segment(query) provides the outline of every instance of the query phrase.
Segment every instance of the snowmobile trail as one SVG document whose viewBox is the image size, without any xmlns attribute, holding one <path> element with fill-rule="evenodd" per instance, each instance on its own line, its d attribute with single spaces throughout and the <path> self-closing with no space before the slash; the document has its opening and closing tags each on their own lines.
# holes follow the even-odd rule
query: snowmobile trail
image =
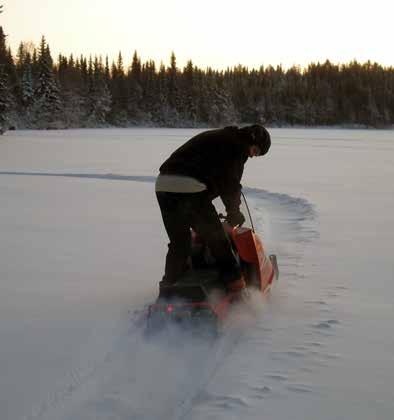
<svg viewBox="0 0 394 420">
<path fill-rule="evenodd" d="M 96 353 L 96 360 L 85 360 L 85 367 L 74 369 L 70 372 L 70 377 L 58 390 L 54 390 L 45 402 L 41 403 L 26 420 L 57 420 L 94 419 L 183 420 L 197 415 L 207 409 L 227 411 L 235 406 L 247 409 L 250 404 L 241 391 L 241 395 L 228 394 L 221 378 L 224 372 L 232 370 L 230 360 L 238 357 L 239 348 L 244 338 L 257 342 L 268 342 L 274 333 L 275 311 L 271 312 L 273 305 L 265 309 L 261 299 L 252 297 L 250 306 L 246 308 L 242 304 L 234 307 L 220 336 L 216 339 L 195 336 L 174 327 L 171 331 L 148 340 L 144 335 L 144 308 L 151 301 L 132 302 L 130 315 L 112 328 L 112 333 L 103 340 L 101 352 Z M 255 228 L 263 237 L 269 252 L 275 252 L 278 256 L 281 273 L 281 283 L 296 282 L 300 274 L 298 270 L 303 261 L 303 250 L 306 244 L 312 241 L 318 234 L 316 226 L 316 212 L 308 200 L 246 187 L 245 192 L 249 199 L 255 222 Z M 270 393 L 267 389 L 252 383 L 249 388 L 255 393 Z M 253 375 L 253 367 L 249 366 L 238 373 L 242 376 Z M 222 388 L 221 394 L 209 391 L 211 385 Z M 147 182 L 145 178 L 132 177 L 138 182 Z M 268 327 L 263 325 L 265 316 L 270 320 Z M 303 388 L 294 386 L 301 392 Z"/>
<path fill-rule="evenodd" d="M 106 354 L 104 360 L 88 374 L 74 378 L 72 383 L 41 406 L 30 419 L 106 419 L 110 418 L 129 419 L 184 419 L 209 382 L 215 375 L 229 355 L 233 352 L 243 335 L 245 326 L 251 322 L 251 313 L 240 315 L 240 311 L 235 311 L 232 315 L 231 326 L 225 326 L 220 339 L 216 340 L 212 338 L 193 336 L 175 327 L 164 334 L 147 340 L 138 318 L 131 319 L 132 326 L 120 336 L 111 351 Z M 233 324 L 238 317 L 238 325 Z"/>
</svg>

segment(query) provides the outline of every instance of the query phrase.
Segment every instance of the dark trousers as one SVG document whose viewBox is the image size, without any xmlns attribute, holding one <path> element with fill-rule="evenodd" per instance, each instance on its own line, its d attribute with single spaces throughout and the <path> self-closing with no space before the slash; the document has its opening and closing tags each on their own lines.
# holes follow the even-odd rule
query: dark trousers
<svg viewBox="0 0 394 420">
<path fill-rule="evenodd" d="M 221 273 L 222 279 L 225 283 L 238 279 L 242 274 L 237 260 L 232 250 L 230 242 L 225 233 L 215 208 L 207 191 L 196 193 L 178 193 L 160 192 L 156 193 L 166 231 L 170 240 L 165 265 L 164 283 L 174 283 L 188 267 L 191 253 L 191 228 L 202 237 L 207 244 Z"/>
</svg>

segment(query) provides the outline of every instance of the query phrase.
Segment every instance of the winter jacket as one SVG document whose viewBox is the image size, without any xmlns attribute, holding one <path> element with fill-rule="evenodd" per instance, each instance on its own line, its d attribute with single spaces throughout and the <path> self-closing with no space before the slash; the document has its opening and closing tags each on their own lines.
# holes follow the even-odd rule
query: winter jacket
<svg viewBox="0 0 394 420">
<path fill-rule="evenodd" d="M 245 163 L 248 158 L 249 147 L 252 139 L 244 132 L 237 127 L 226 127 L 221 129 L 206 131 L 199 134 L 192 138 L 180 147 L 160 166 L 160 174 L 184 175 L 192 177 L 200 181 L 205 184 L 212 199 L 220 196 L 226 208 L 227 213 L 238 212 L 240 204 L 241 180 Z"/>
</svg>

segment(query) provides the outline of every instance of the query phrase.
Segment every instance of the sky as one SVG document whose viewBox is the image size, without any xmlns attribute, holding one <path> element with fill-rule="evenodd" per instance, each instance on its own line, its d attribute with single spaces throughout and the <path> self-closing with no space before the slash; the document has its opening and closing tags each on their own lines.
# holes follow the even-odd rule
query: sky
<svg viewBox="0 0 394 420">
<path fill-rule="evenodd" d="M 175 51 L 178 66 L 183 66 L 190 59 L 200 67 L 211 67 L 219 69 L 241 64 L 251 68 L 281 64 L 285 67 L 296 65 L 305 66 L 312 62 L 329 60 L 335 63 L 344 63 L 355 59 L 362 62 L 369 60 L 388 66 L 394 65 L 394 51 L 392 44 L 394 37 L 394 27 L 392 20 L 394 5 L 393 0 L 296 0 L 201 0 L 192 2 L 187 0 L 82 0 L 0 0 L 5 10 L 0 16 L 0 24 L 8 36 L 8 43 L 15 54 L 20 41 L 30 41 L 37 45 L 44 34 L 55 58 L 58 54 L 108 55 L 112 61 L 121 50 L 125 63 L 130 63 L 133 52 L 137 50 L 143 61 L 150 59 L 168 64 L 171 51 Z"/>
</svg>

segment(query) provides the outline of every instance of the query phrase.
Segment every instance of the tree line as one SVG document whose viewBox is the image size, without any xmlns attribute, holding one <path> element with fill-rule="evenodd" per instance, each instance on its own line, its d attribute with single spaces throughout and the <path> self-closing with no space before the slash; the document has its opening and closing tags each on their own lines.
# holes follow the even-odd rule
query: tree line
<svg viewBox="0 0 394 420">
<path fill-rule="evenodd" d="M 304 68 L 296 67 L 285 69 L 280 66 L 262 66 L 258 69 L 250 69 L 241 65 L 224 70 L 202 69 L 195 66 L 191 60 L 181 69 L 177 66 L 175 53 L 171 53 L 170 64 L 157 66 L 153 60 L 142 62 L 136 51 L 132 56 L 130 65 L 125 66 L 121 52 L 114 62 L 109 63 L 109 58 L 59 55 L 54 63 L 47 41 L 42 37 L 39 47 L 26 43 L 21 43 L 15 57 L 6 43 L 6 35 L 0 25 L 0 127 L 51 128 L 143 125 L 177 127 L 217 126 L 239 123 L 262 123 L 273 126 L 301 125 L 306 126 L 326 125 L 383 127 L 392 126 L 394 122 L 394 67 L 382 67 L 377 63 L 353 61 L 347 64 L 313 63 Z"/>
</svg>

